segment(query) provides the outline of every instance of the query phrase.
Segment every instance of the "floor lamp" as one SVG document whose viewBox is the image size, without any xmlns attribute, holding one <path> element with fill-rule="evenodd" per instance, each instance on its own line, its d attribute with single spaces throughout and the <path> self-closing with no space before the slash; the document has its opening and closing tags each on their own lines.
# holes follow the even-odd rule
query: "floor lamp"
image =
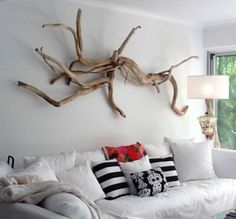
<svg viewBox="0 0 236 219">
<path fill-rule="evenodd" d="M 217 128 L 217 124 L 216 120 L 215 113 L 212 106 L 213 100 L 218 99 L 228 99 L 229 97 L 229 76 L 223 75 L 202 75 L 200 76 L 189 76 L 188 79 L 188 98 L 195 99 L 205 99 L 206 107 L 207 111 L 206 111 L 205 115 L 198 117 L 198 120 L 200 124 L 202 131 L 203 134 L 209 139 L 213 139 L 214 141 L 214 147 L 220 147 L 220 144 L 218 136 Z"/>
</svg>

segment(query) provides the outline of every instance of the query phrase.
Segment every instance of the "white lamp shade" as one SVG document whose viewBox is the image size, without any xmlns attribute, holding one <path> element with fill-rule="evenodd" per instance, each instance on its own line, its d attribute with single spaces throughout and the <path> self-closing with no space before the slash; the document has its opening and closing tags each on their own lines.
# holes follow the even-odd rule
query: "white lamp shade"
<svg viewBox="0 0 236 219">
<path fill-rule="evenodd" d="M 206 75 L 202 76 L 188 76 L 188 98 L 197 99 L 228 99 L 229 97 L 229 76 L 223 75 Z"/>
</svg>

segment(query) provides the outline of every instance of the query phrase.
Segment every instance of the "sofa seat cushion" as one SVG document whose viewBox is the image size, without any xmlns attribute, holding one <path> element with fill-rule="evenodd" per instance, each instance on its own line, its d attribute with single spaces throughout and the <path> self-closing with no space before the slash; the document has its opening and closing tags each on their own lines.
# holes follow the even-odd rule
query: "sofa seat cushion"
<svg viewBox="0 0 236 219">
<path fill-rule="evenodd" d="M 226 210 L 231 209 L 236 207 L 236 180 L 215 178 L 207 180 L 191 181 L 183 183 L 180 187 L 173 187 L 168 192 L 160 193 L 157 196 L 140 198 L 136 196 L 126 196 L 113 200 L 99 200 L 97 203 L 99 207 L 104 215 L 104 219 L 117 218 L 153 219 L 200 219 L 208 219 L 212 216 Z"/>
</svg>

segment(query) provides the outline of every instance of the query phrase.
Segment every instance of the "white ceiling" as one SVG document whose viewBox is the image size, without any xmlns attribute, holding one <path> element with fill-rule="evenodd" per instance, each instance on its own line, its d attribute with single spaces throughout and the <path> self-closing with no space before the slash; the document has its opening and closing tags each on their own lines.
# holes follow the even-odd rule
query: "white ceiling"
<svg viewBox="0 0 236 219">
<path fill-rule="evenodd" d="M 108 3 L 114 6 L 115 5 L 122 7 L 127 7 L 131 8 L 135 10 L 143 11 L 154 14 L 158 16 L 161 16 L 186 22 L 189 22 L 202 25 L 205 25 L 217 23 L 225 23 L 229 22 L 236 21 L 236 0 L 99 0 L 99 1 Z"/>
</svg>

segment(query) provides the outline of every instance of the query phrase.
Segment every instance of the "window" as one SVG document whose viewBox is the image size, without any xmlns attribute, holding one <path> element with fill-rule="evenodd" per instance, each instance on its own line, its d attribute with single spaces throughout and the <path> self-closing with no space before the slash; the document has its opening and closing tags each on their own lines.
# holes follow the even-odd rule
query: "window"
<svg viewBox="0 0 236 219">
<path fill-rule="evenodd" d="M 226 75 L 230 75 L 230 87 L 229 94 L 230 96 L 228 100 L 219 100 L 215 101 L 214 105 L 217 118 L 217 124 L 220 143 L 222 148 L 236 149 L 236 52 L 232 53 L 210 53 L 208 57 L 209 57 L 209 65 L 208 72 L 211 74 Z"/>
</svg>

